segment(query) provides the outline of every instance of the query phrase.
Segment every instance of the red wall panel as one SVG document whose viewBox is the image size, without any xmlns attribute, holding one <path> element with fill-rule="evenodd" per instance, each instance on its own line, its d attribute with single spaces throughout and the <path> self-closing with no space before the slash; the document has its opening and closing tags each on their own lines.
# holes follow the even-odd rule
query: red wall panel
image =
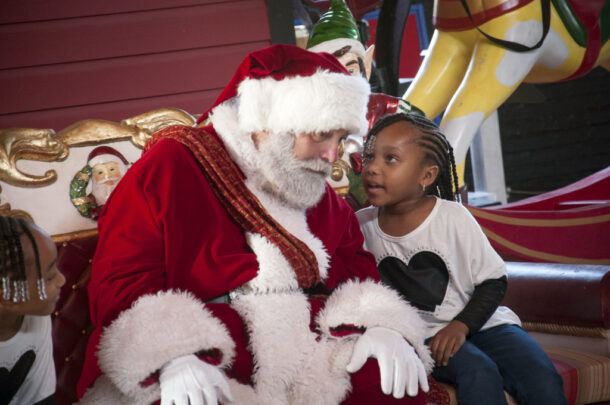
<svg viewBox="0 0 610 405">
<path fill-rule="evenodd" d="M 0 25 L 0 55 L 7 55 L 0 59 L 0 69 L 61 63 L 94 59 L 99 59 L 224 45 L 249 41 L 265 40 L 269 38 L 269 27 L 262 24 L 247 24 L 238 29 L 234 26 L 235 22 L 247 21 L 254 16 L 266 15 L 265 3 L 251 1 L 238 3 L 225 3 L 179 8 L 97 16 L 28 23 Z M 231 26 L 235 29 L 226 29 Z"/>
<path fill-rule="evenodd" d="M 147 10 L 172 8 L 184 6 L 212 3 L 236 3 L 236 0 L 112 0 L 94 1 L 72 0 L 1 0 L 0 5 L 0 24 L 70 18 L 97 15 L 123 13 Z"/>
<path fill-rule="evenodd" d="M 251 51 L 266 46 L 265 41 L 219 47 L 136 56 L 54 65 L 46 65 L 28 68 L 4 70 L 0 71 L 0 87 L 4 96 L 0 100 L 0 112 L 13 113 L 131 99 L 135 99 L 210 89 L 221 88 L 229 81 L 236 67 L 246 54 Z"/>
<path fill-rule="evenodd" d="M 115 121 L 160 107 L 179 107 L 193 113 L 201 113 L 212 103 L 230 78 L 237 65 L 247 53 L 271 44 L 266 0 L 229 1 L 195 0 L 168 0 L 83 2 L 75 0 L 51 2 L 32 0 L 3 0 L 0 4 L 0 85 L 3 90 L 0 99 L 0 128 L 21 127 L 40 127 L 60 129 L 80 119 L 97 118 Z"/>
</svg>

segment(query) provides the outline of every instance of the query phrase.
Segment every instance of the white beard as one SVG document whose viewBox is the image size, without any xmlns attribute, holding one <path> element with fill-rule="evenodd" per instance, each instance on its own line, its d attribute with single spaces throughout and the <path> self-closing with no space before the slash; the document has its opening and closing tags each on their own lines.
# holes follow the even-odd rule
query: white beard
<svg viewBox="0 0 610 405">
<path fill-rule="evenodd" d="M 121 178 L 112 178 L 106 180 L 102 182 L 97 182 L 93 181 L 92 186 L 92 193 L 95 198 L 97 206 L 103 206 Z M 115 181 L 113 185 L 106 184 L 107 181 Z"/>
<path fill-rule="evenodd" d="M 259 182 L 261 188 L 281 199 L 293 208 L 306 209 L 315 206 L 325 193 L 325 182 L 332 169 L 332 164 L 322 159 L 300 160 L 294 157 L 293 151 L 295 139 L 293 134 L 285 134 L 271 133 L 267 140 L 262 141 L 256 157 L 261 178 Z"/>
</svg>

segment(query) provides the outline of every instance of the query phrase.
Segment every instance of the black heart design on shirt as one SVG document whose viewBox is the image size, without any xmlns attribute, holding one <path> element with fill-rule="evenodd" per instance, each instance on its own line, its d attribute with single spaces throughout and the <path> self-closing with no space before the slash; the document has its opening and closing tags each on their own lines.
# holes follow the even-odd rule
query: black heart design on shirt
<svg viewBox="0 0 610 405">
<path fill-rule="evenodd" d="M 433 252 L 425 251 L 416 254 L 410 259 L 408 264 L 395 257 L 389 256 L 381 260 L 378 266 L 381 281 L 392 287 L 414 306 L 419 309 L 429 311 L 434 311 L 437 305 L 442 303 L 446 293 L 449 277 L 447 267 L 443 259 Z"/>
<path fill-rule="evenodd" d="M 18 360 L 10 371 L 6 368 L 0 366 L 0 405 L 8 404 L 17 392 L 25 380 L 34 362 L 36 355 L 33 350 L 28 350 Z"/>
</svg>

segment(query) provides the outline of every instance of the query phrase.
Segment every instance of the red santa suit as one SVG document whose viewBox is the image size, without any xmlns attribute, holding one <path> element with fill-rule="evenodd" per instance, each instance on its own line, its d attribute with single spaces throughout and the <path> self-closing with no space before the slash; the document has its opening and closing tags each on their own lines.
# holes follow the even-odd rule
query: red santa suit
<svg viewBox="0 0 610 405">
<path fill-rule="evenodd" d="M 362 249 L 363 238 L 353 211 L 328 187 L 318 204 L 308 209 L 293 208 L 260 187 L 255 147 L 250 134 L 262 125 L 281 131 L 291 127 L 304 132 L 326 128 L 346 128 L 356 131 L 366 126 L 365 115 L 368 83 L 349 85 L 350 76 L 334 74 L 347 92 L 337 110 L 314 128 L 311 123 L 322 115 L 329 98 L 311 106 L 322 88 L 311 80 L 329 79 L 330 73 L 315 68 L 307 75 L 281 79 L 267 77 L 273 68 L 266 64 L 263 79 L 251 75 L 254 57 L 249 63 L 247 79 L 238 73 L 212 110 L 212 126 L 204 129 L 171 127 L 157 137 L 157 142 L 133 165 L 109 199 L 99 221 L 99 240 L 89 286 L 91 317 L 96 328 L 89 341 L 85 363 L 78 390 L 83 403 L 150 403 L 160 398 L 159 371 L 169 361 L 188 354 L 196 354 L 226 371 L 235 404 L 329 404 L 398 401 L 380 391 L 376 361 L 371 360 L 359 371 L 350 375 L 345 369 L 358 335 L 348 333 L 382 325 L 398 332 L 410 342 L 428 369 L 432 361 L 423 341 L 424 325 L 414 310 L 392 290 L 379 284 L 374 258 Z M 244 231 L 219 195 L 193 151 L 170 137 L 183 132 L 219 141 L 242 174 L 244 184 L 277 223 L 313 251 L 321 283 L 303 289 L 286 253 L 271 239 L 256 232 Z M 311 111 L 301 118 L 271 119 L 275 110 L 260 116 L 260 97 L 270 97 L 280 97 L 271 104 L 281 109 L 295 98 L 310 105 Z M 293 58 L 304 51 L 277 45 L 266 51 L 281 58 Z M 342 72 L 334 57 L 322 55 L 320 64 Z M 274 87 L 280 82 L 293 86 L 289 92 Z"/>
</svg>

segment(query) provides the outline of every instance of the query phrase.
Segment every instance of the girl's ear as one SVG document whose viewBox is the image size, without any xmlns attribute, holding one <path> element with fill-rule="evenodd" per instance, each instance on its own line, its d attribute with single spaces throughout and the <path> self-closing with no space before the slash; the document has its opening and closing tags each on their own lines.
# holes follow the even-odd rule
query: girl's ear
<svg viewBox="0 0 610 405">
<path fill-rule="evenodd" d="M 426 167 L 425 166 L 422 176 L 421 185 L 427 188 L 429 186 L 433 184 L 437 177 L 439 172 L 439 167 L 436 165 L 431 165 Z"/>
</svg>

